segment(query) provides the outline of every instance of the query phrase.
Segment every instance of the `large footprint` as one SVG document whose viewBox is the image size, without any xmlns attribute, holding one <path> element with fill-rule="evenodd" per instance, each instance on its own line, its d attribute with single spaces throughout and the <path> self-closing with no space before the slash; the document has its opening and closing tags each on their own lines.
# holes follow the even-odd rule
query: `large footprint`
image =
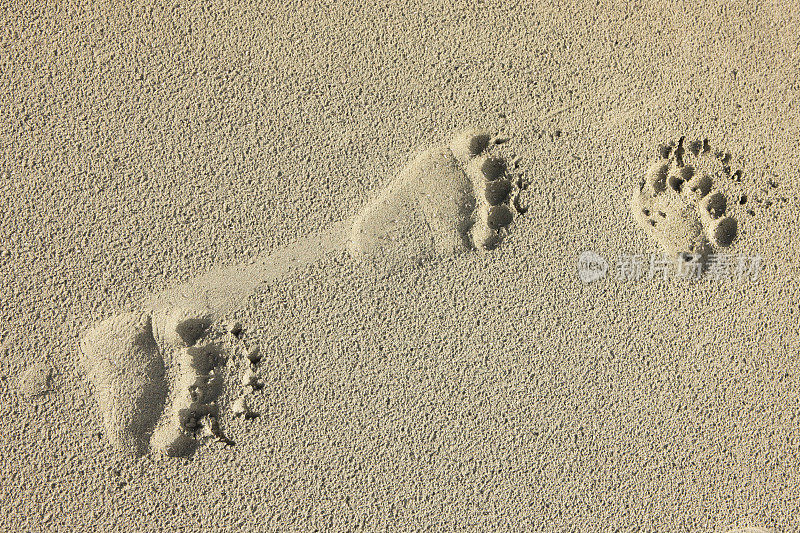
<svg viewBox="0 0 800 533">
<path fill-rule="evenodd" d="M 730 176 L 730 169 L 727 164 L 728 156 L 712 153 L 707 141 L 698 141 L 687 144 L 682 137 L 677 144 L 663 146 L 660 151 L 662 160 L 650 167 L 637 190 L 632 195 L 631 208 L 634 219 L 650 236 L 660 244 L 666 254 L 681 258 L 693 256 L 704 262 L 717 248 L 730 246 L 737 236 L 737 223 L 735 219 L 725 216 L 728 205 L 726 196 L 715 188 L 720 181 Z"/>
<path fill-rule="evenodd" d="M 491 250 L 501 242 L 516 214 L 509 201 L 513 191 L 504 160 L 487 152 L 501 141 L 480 130 L 468 129 L 454 136 L 449 143 L 426 150 L 403 169 L 381 194 L 351 221 L 344 221 L 319 234 L 315 234 L 244 264 L 221 266 L 200 277 L 150 297 L 142 312 L 118 315 L 93 325 L 80 341 L 85 371 L 94 387 L 108 439 L 116 450 L 129 455 L 141 455 L 150 449 L 174 456 L 190 455 L 203 442 L 212 439 L 232 445 L 221 429 L 218 399 L 221 394 L 225 358 L 220 325 L 221 318 L 241 307 L 260 284 L 284 279 L 300 268 L 346 248 L 356 258 L 370 257 L 382 261 L 419 261 L 469 250 Z"/>
<path fill-rule="evenodd" d="M 378 257 L 382 260 L 408 260 L 417 261 L 446 256 L 472 249 L 487 250 L 496 247 L 501 241 L 507 228 L 515 216 L 509 201 L 512 185 L 506 173 L 506 164 L 503 159 L 486 153 L 493 144 L 491 135 L 481 130 L 467 130 L 453 137 L 449 144 L 437 146 L 420 153 L 380 195 L 366 206 L 356 218 L 349 237 L 348 249 L 352 255 Z"/>
<path fill-rule="evenodd" d="M 83 337 L 80 346 L 88 379 L 94 386 L 103 418 L 106 436 L 115 449 L 125 455 L 142 455 L 152 448 L 173 456 L 191 454 L 203 440 L 210 438 L 229 443 L 220 428 L 216 400 L 221 390 L 222 355 L 218 344 L 210 339 L 211 316 L 204 310 L 179 308 L 166 311 L 121 314 L 95 324 Z"/>
</svg>

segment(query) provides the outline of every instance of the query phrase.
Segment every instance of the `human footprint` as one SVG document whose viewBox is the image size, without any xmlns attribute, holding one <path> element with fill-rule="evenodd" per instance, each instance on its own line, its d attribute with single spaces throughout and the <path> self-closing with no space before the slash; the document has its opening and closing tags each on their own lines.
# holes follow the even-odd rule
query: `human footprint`
<svg viewBox="0 0 800 533">
<path fill-rule="evenodd" d="M 284 279 L 298 269 L 345 249 L 354 257 L 394 263 L 406 261 L 416 262 L 470 250 L 490 250 L 500 244 L 516 214 L 512 201 L 515 191 L 502 157 L 488 153 L 501 141 L 484 131 L 471 129 L 455 135 L 448 143 L 424 151 L 408 164 L 378 197 L 370 203 L 351 221 L 343 221 L 325 232 L 308 237 L 246 263 L 215 268 L 206 274 L 151 297 L 141 312 L 118 315 L 91 326 L 80 342 L 87 377 L 94 386 L 108 439 L 116 450 L 129 455 L 140 455 L 152 450 L 175 456 L 189 455 L 208 439 L 233 445 L 221 430 L 219 399 L 222 394 L 226 355 L 222 318 L 240 308 L 259 285 Z M 231 406 L 232 415 L 247 413 L 243 402 L 234 401 Z"/>
<path fill-rule="evenodd" d="M 487 250 L 496 247 L 502 240 L 515 215 L 510 201 L 512 186 L 506 171 L 506 161 L 487 152 L 494 145 L 492 138 L 487 132 L 479 130 L 466 130 L 453 137 L 449 143 L 425 150 L 409 163 L 379 196 L 367 205 L 353 222 L 347 248 L 353 256 L 377 257 L 384 261 L 411 260 L 417 262 L 435 257 L 441 257 L 469 250 Z"/>
<path fill-rule="evenodd" d="M 720 182 L 730 177 L 730 169 L 727 165 L 728 156 L 719 153 L 712 154 L 707 140 L 694 142 L 684 145 L 684 137 L 675 145 L 662 146 L 661 160 L 650 167 L 640 185 L 631 197 L 631 211 L 636 222 L 655 240 L 660 244 L 666 254 L 681 258 L 694 257 L 702 263 L 719 247 L 726 247 L 732 244 L 737 235 L 737 221 L 725 215 L 728 207 L 727 197 L 718 189 Z"/>
</svg>

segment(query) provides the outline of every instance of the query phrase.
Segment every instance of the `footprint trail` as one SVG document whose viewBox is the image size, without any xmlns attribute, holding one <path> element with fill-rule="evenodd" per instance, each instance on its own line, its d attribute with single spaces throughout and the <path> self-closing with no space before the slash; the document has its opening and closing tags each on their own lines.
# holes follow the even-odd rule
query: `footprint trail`
<svg viewBox="0 0 800 533">
<path fill-rule="evenodd" d="M 482 130 L 468 129 L 453 136 L 448 142 L 422 151 L 355 217 L 245 263 L 217 267 L 206 274 L 149 297 L 140 312 L 117 315 L 91 326 L 80 342 L 83 365 L 96 394 L 108 440 L 119 453 L 139 456 L 150 450 L 174 456 L 190 455 L 205 441 L 234 444 L 223 432 L 219 405 L 228 351 L 222 318 L 240 309 L 259 286 L 281 280 L 326 256 L 347 250 L 354 260 L 378 262 L 389 265 L 420 262 L 464 252 L 492 250 L 503 241 L 518 212 L 514 206 L 518 187 L 509 178 L 505 160 L 491 151 L 503 141 Z M 244 400 L 232 404 L 233 415 L 247 413 Z"/>
</svg>

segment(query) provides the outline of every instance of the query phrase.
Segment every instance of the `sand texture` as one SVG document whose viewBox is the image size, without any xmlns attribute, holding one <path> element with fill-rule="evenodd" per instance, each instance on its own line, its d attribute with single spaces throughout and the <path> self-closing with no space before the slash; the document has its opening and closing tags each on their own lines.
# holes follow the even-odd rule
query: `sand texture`
<svg viewBox="0 0 800 533">
<path fill-rule="evenodd" d="M 799 531 L 800 517 L 800 3 L 714 2 L 707 3 L 499 2 L 255 2 L 124 3 L 6 2 L 0 12 L 0 413 L 7 426 L 0 436 L 0 531 Z"/>
</svg>

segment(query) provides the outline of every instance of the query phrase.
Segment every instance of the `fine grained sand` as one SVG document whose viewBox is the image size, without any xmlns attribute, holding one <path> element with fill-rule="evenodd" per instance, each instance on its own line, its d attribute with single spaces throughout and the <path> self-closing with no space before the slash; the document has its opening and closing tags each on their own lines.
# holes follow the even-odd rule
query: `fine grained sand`
<svg viewBox="0 0 800 533">
<path fill-rule="evenodd" d="M 788 532 L 800 527 L 799 328 L 800 53 L 798 3 L 736 7 L 725 3 L 643 4 L 617 9 L 594 3 L 510 6 L 500 2 L 361 5 L 259 4 L 240 6 L 200 3 L 120 8 L 30 4 L 4 5 L 0 43 L 0 203 L 0 415 L 7 425 L 0 438 L 0 530 L 201 530 L 416 529 L 725 531 L 750 526 Z M 519 198 L 528 211 L 514 222 L 505 241 L 492 253 L 465 253 L 392 269 L 351 259 L 344 249 L 249 289 L 250 298 L 231 315 L 244 326 L 237 350 L 260 345 L 259 390 L 247 397 L 256 418 L 225 416 L 225 430 L 237 445 L 210 442 L 189 458 L 120 456 L 109 447 L 96 397 L 80 363 L 78 340 L 91 324 L 125 310 L 134 311 L 170 286 L 283 250 L 352 218 L 387 186 L 420 146 L 432 146 L 471 123 L 503 131 L 530 185 Z M 664 143 L 686 136 L 728 153 L 742 180 L 719 183 L 738 222 L 738 237 L 726 252 L 762 256 L 763 270 L 755 282 L 604 279 L 584 285 L 575 269 L 580 253 L 590 249 L 612 262 L 621 254 L 650 254 L 660 248 L 630 213 L 631 199 Z M 229 383 L 219 403 L 224 411 L 238 398 L 239 383 Z M 230 379 L 244 371 L 243 352 L 228 360 Z"/>
</svg>

